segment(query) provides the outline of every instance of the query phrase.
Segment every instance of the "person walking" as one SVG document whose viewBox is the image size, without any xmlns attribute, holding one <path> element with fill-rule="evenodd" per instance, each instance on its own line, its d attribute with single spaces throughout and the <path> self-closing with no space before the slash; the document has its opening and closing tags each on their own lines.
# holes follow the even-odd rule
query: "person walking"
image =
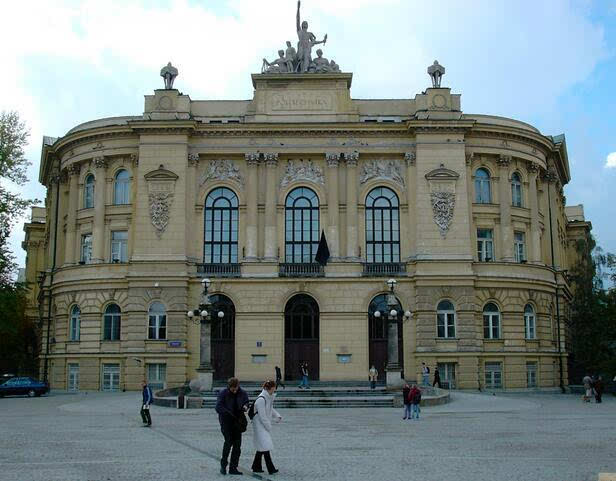
<svg viewBox="0 0 616 481">
<path fill-rule="evenodd" d="M 279 367 L 280 366 L 275 366 L 276 383 L 276 387 L 281 386 L 284 388 L 282 389 L 286 389 L 286 388 L 282 381 L 282 377 L 281 370 Z"/>
<path fill-rule="evenodd" d="M 371 384 L 371 389 L 375 389 L 376 384 L 378 377 L 378 370 L 374 367 L 376 366 L 372 365 L 369 371 L 369 380 Z"/>
<path fill-rule="evenodd" d="M 434 376 L 433 387 L 437 385 L 438 383 L 438 387 L 440 390 L 441 386 L 440 373 L 438 367 L 438 366 L 435 367 Z"/>
<path fill-rule="evenodd" d="M 304 363 L 300 363 L 300 371 L 302 379 L 300 384 L 299 387 L 301 388 L 310 389 L 308 381 L 309 372 L 308 367 L 308 363 L 306 362 L 302 362 Z"/>
<path fill-rule="evenodd" d="M 241 440 L 242 434 L 246 429 L 246 419 L 243 413 L 248 409 L 249 399 L 247 394 L 241 387 L 238 379 L 233 377 L 228 380 L 227 387 L 219 392 L 216 404 L 216 412 L 218 413 L 220 426 L 224 439 L 220 471 L 222 475 L 227 474 L 226 467 L 229 466 L 228 474 L 233 475 L 242 475 L 243 473 L 238 470 L 239 461 L 241 453 Z M 231 452 L 230 463 L 228 459 Z"/>
<path fill-rule="evenodd" d="M 270 475 L 278 472 L 272 461 L 270 452 L 273 448 L 273 442 L 271 437 L 272 425 L 272 421 L 281 422 L 283 417 L 273 408 L 276 388 L 276 382 L 269 380 L 263 384 L 263 389 L 261 393 L 255 401 L 253 408 L 255 414 L 252 420 L 253 428 L 253 441 L 256 451 L 251 470 L 255 473 L 263 473 L 262 460 L 264 458 L 268 472 Z"/>
<path fill-rule="evenodd" d="M 602 376 L 598 376 L 598 377 L 594 384 L 595 398 L 596 403 L 601 403 L 602 401 L 602 395 L 604 390 L 604 386 L 602 378 Z"/>
<path fill-rule="evenodd" d="M 404 414 L 402 419 L 404 420 L 408 419 L 409 421 L 411 418 L 411 389 L 409 385 L 405 384 L 402 391 L 403 400 L 404 408 Z"/>
<path fill-rule="evenodd" d="M 590 399 L 592 395 L 592 379 L 588 374 L 582 379 L 584 387 L 585 393 L 585 394 L 583 398 L 584 402 L 590 402 Z"/>
<path fill-rule="evenodd" d="M 428 386 L 430 385 L 429 377 L 430 371 L 429 367 L 424 363 L 426 362 L 422 362 L 422 371 L 423 385 Z"/>
<path fill-rule="evenodd" d="M 150 411 L 150 406 L 153 400 L 153 396 L 151 387 L 146 383 L 148 382 L 144 380 L 142 383 L 142 406 L 140 412 L 144 427 L 151 427 L 152 423 Z"/>
<path fill-rule="evenodd" d="M 410 395 L 411 405 L 411 420 L 416 414 L 416 417 L 419 421 L 419 416 L 420 410 L 419 406 L 421 401 L 421 390 L 414 384 L 411 389 Z"/>
</svg>

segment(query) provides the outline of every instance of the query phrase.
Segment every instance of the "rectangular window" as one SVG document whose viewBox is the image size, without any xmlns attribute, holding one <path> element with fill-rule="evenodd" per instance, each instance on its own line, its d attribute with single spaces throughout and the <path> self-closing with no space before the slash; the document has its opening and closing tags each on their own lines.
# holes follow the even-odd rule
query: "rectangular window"
<svg viewBox="0 0 616 481">
<path fill-rule="evenodd" d="M 525 331 L 526 339 L 534 340 L 536 337 L 535 316 L 532 312 L 530 313 L 525 313 L 524 317 L 525 321 Z"/>
<path fill-rule="evenodd" d="M 86 264 L 91 263 L 92 247 L 92 234 L 86 234 L 81 236 L 81 263 Z"/>
<path fill-rule="evenodd" d="M 499 362 L 495 362 L 491 363 L 485 363 L 485 389 L 498 389 L 502 388 L 502 364 Z"/>
<path fill-rule="evenodd" d="M 148 336 L 150 340 L 162 340 L 166 339 L 166 314 L 149 314 L 149 321 Z"/>
<path fill-rule="evenodd" d="M 478 262 L 487 262 L 493 260 L 493 234 L 491 229 L 477 229 L 477 244 Z"/>
<path fill-rule="evenodd" d="M 158 390 L 165 389 L 166 385 L 166 364 L 162 363 L 147 364 L 148 383 L 153 390 Z"/>
<path fill-rule="evenodd" d="M 483 313 L 484 325 L 484 339 L 500 339 L 500 321 L 498 313 Z"/>
<path fill-rule="evenodd" d="M 74 392 L 79 390 L 79 364 L 73 363 L 68 363 L 68 390 Z"/>
<path fill-rule="evenodd" d="M 111 262 L 115 263 L 122 262 L 122 263 L 127 262 L 127 255 L 128 233 L 127 231 L 112 231 L 111 250 Z"/>
<path fill-rule="evenodd" d="M 525 233 L 521 232 L 514 232 L 514 252 L 515 262 L 522 262 L 526 260 L 525 253 Z"/>
<path fill-rule="evenodd" d="M 103 364 L 103 368 L 102 391 L 110 391 L 112 392 L 119 391 L 120 381 L 120 364 Z"/>
<path fill-rule="evenodd" d="M 512 205 L 515 207 L 522 207 L 522 193 L 521 188 L 522 190 L 521 184 L 517 182 L 512 182 L 511 186 L 512 194 Z"/>
<path fill-rule="evenodd" d="M 437 314 L 437 336 L 440 338 L 455 338 L 455 313 L 444 313 L 442 312 Z"/>
<path fill-rule="evenodd" d="M 455 363 L 438 363 L 437 365 L 439 370 L 441 382 L 442 386 L 447 389 L 456 389 L 455 372 Z"/>
<path fill-rule="evenodd" d="M 537 363 L 535 362 L 527 362 L 526 364 L 527 380 L 527 387 L 530 388 L 536 388 L 537 386 Z"/>
</svg>

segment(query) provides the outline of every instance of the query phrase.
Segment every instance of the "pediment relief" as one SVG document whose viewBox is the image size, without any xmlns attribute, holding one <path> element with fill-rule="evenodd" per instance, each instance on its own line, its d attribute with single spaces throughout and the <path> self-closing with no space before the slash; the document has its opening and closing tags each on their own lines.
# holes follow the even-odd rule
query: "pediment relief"
<svg viewBox="0 0 616 481">
<path fill-rule="evenodd" d="M 427 173 L 425 176 L 427 180 L 449 180 L 454 181 L 459 178 L 459 174 L 453 170 L 445 168 L 443 163 L 439 168 L 433 170 Z"/>
<path fill-rule="evenodd" d="M 174 181 L 178 179 L 178 175 L 173 172 L 168 170 L 164 168 L 163 164 L 160 164 L 159 168 L 144 175 L 144 178 L 149 181 L 154 180 L 159 180 L 163 181 L 167 180 L 170 181 Z"/>
</svg>

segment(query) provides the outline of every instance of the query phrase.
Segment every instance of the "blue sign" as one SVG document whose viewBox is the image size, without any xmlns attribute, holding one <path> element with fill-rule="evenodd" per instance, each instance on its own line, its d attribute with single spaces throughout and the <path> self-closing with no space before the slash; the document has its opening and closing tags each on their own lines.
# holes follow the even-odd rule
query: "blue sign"
<svg viewBox="0 0 616 481">
<path fill-rule="evenodd" d="M 181 347 L 182 345 L 182 341 L 168 341 L 168 346 L 171 347 Z"/>
</svg>

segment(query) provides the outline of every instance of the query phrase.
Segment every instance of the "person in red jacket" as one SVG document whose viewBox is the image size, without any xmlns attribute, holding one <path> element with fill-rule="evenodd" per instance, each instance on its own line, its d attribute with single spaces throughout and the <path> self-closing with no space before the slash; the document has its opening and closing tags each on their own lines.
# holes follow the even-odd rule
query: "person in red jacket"
<svg viewBox="0 0 616 481">
<path fill-rule="evenodd" d="M 416 418 L 419 419 L 419 405 L 421 401 L 421 392 L 419 388 L 414 384 L 411 389 L 410 395 L 411 403 L 411 420 L 416 413 Z"/>
<path fill-rule="evenodd" d="M 405 384 L 402 391 L 404 408 L 404 415 L 402 419 L 404 420 L 409 419 L 410 421 L 411 417 L 411 396 L 410 398 L 411 389 L 408 384 Z"/>
</svg>

